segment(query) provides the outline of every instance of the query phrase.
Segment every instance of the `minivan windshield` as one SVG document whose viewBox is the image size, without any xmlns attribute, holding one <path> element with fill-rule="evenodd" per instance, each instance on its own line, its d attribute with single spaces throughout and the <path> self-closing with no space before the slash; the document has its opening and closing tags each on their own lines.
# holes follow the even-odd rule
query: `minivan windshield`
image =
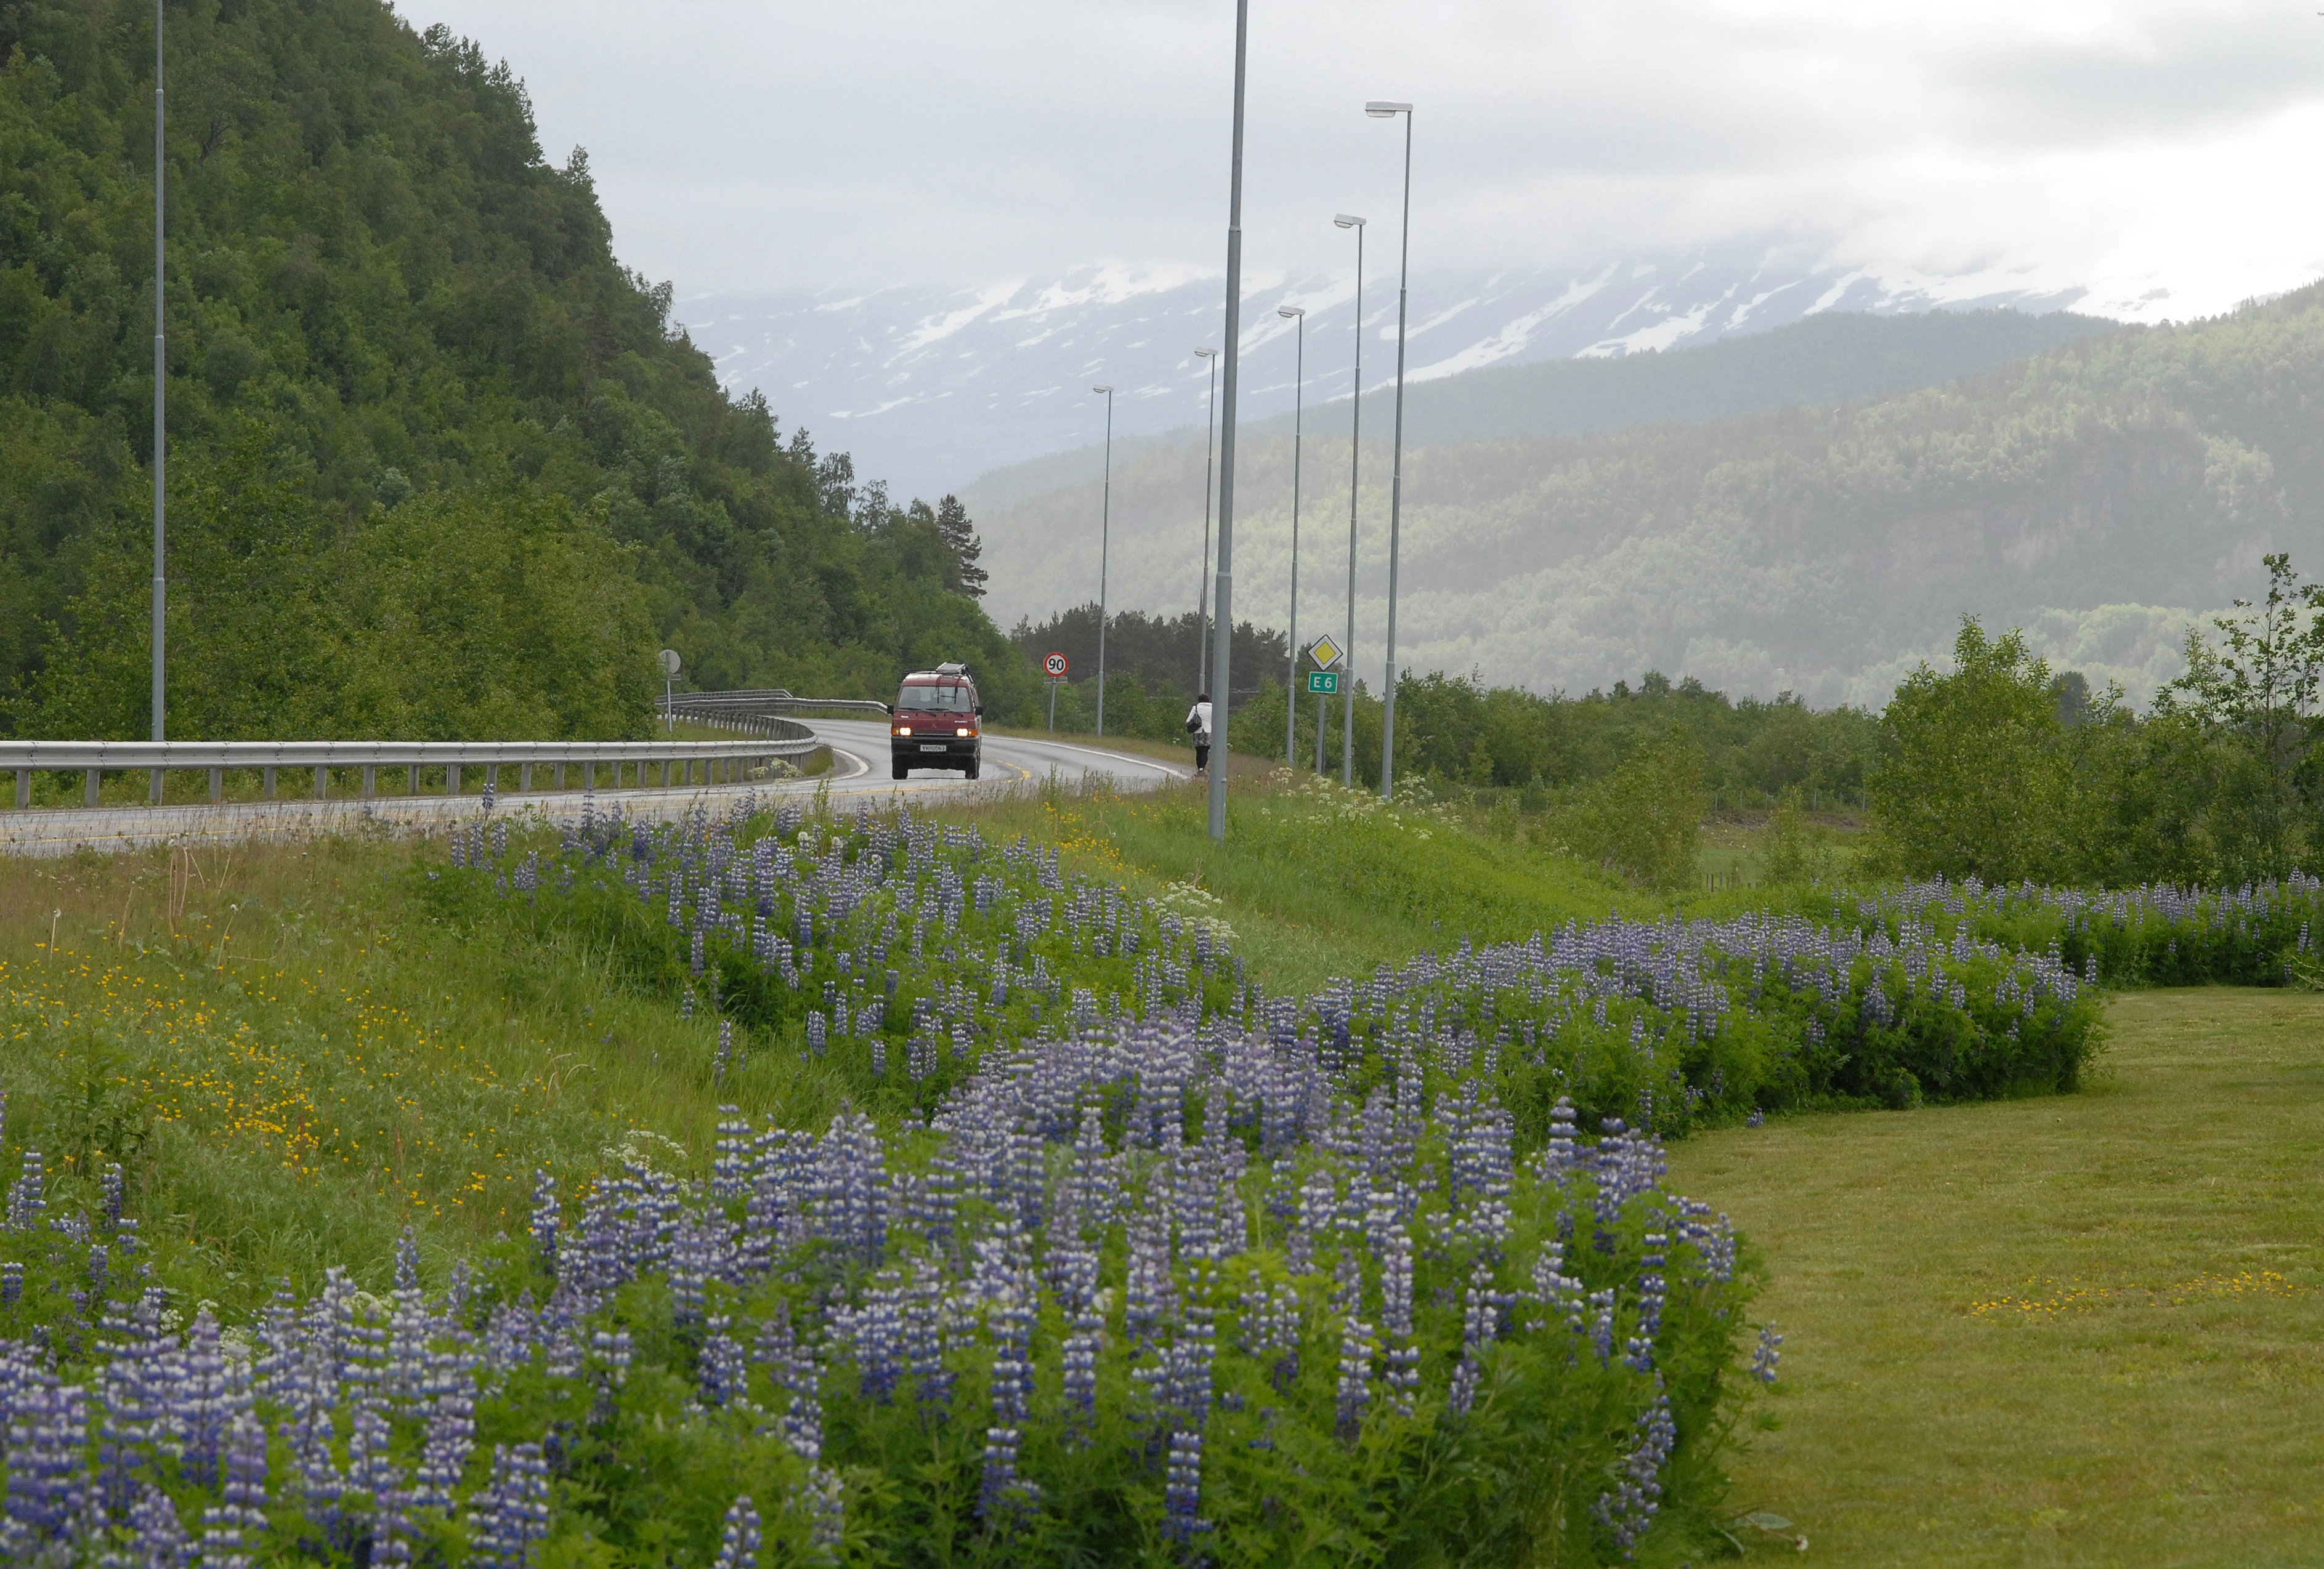
<svg viewBox="0 0 2324 1569">
<path fill-rule="evenodd" d="M 962 713 L 969 713 L 973 707 L 973 688 L 959 684 L 912 683 L 901 686 L 896 707 L 899 710 Z"/>
</svg>

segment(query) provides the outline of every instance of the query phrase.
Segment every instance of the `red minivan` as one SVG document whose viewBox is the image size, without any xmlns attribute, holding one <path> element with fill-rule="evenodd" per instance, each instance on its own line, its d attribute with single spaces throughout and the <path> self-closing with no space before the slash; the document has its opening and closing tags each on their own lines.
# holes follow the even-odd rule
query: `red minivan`
<svg viewBox="0 0 2324 1569">
<path fill-rule="evenodd" d="M 930 671 L 911 673 L 903 679 L 896 703 L 890 709 L 892 777 L 901 781 L 912 768 L 958 769 L 971 781 L 979 777 L 981 762 L 981 702 L 973 682 L 964 664 L 945 663 Z"/>
</svg>

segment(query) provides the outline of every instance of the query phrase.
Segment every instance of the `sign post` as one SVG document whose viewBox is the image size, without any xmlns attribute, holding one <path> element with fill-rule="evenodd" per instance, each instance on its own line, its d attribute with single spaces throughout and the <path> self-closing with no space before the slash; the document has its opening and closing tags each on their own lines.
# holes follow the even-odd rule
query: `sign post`
<svg viewBox="0 0 2324 1569">
<path fill-rule="evenodd" d="M 1344 655 L 1336 641 L 1327 633 L 1309 646 L 1305 652 L 1317 667 L 1307 675 L 1307 690 L 1316 697 L 1315 773 L 1320 776 L 1324 773 L 1324 755 L 1325 708 L 1327 697 L 1339 690 L 1340 673 L 1333 668 Z"/>
<path fill-rule="evenodd" d="M 681 668 L 682 663 L 680 655 L 675 650 L 666 648 L 659 654 L 659 663 L 665 676 L 666 691 L 665 711 L 666 720 L 666 733 L 674 735 L 674 682 Z"/>
<path fill-rule="evenodd" d="M 1048 729 L 1051 734 L 1055 732 L 1055 710 L 1057 687 L 1067 675 L 1069 665 L 1066 656 L 1061 652 L 1052 652 L 1045 656 L 1044 666 L 1049 687 L 1048 701 Z"/>
</svg>

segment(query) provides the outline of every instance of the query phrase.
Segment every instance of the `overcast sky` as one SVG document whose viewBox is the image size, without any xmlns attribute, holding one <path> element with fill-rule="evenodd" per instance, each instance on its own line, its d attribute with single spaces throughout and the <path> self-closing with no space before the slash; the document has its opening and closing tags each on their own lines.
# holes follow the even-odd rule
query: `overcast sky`
<svg viewBox="0 0 2324 1569">
<path fill-rule="evenodd" d="M 1360 113 L 1370 96 L 1416 102 L 1413 267 L 1585 266 L 1603 257 L 1747 242 L 1820 259 L 2093 289 L 2084 307 L 2147 318 L 2199 315 L 2324 276 L 2324 207 L 2315 193 L 2324 142 L 2324 22 L 2314 5 L 2218 0 L 1959 0 L 1942 6 L 1826 0 L 1601 0 L 1592 4 L 1256 0 L 1251 8 L 1246 260 L 1255 281 L 1347 264 L 1333 211 L 1365 212 L 1392 243 L 1401 131 Z M 688 296 L 909 282 L 973 290 L 1102 265 L 1122 280 L 1178 280 L 1223 271 L 1232 0 L 400 0 L 415 26 L 444 21 L 527 80 L 549 155 L 586 144 L 622 259 Z"/>
</svg>

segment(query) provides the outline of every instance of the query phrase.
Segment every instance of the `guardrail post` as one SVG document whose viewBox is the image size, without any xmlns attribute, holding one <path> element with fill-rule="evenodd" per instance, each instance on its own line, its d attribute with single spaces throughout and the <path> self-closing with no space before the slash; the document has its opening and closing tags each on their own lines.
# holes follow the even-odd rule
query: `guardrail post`
<svg viewBox="0 0 2324 1569">
<path fill-rule="evenodd" d="M 15 804 L 19 810 L 29 809 L 31 788 L 31 770 L 18 769 L 15 775 Z"/>
<path fill-rule="evenodd" d="M 585 791 L 595 791 L 595 760 L 585 760 L 582 765 L 583 787 Z"/>
<path fill-rule="evenodd" d="M 86 770 L 85 803 L 92 808 L 99 803 L 100 770 L 93 768 Z"/>
<path fill-rule="evenodd" d="M 277 797 L 277 769 L 273 766 L 266 766 L 262 771 L 262 780 L 263 796 L 269 801 Z"/>
<path fill-rule="evenodd" d="M 486 783 L 484 786 L 497 796 L 498 791 L 497 775 L 498 763 L 490 763 L 485 766 Z"/>
<path fill-rule="evenodd" d="M 362 794 L 366 800 L 376 796 L 376 781 L 377 768 L 376 765 L 365 765 L 362 772 Z"/>
<path fill-rule="evenodd" d="M 622 761 L 617 757 L 611 762 L 612 780 L 611 790 L 618 792 L 622 787 L 624 770 Z"/>
<path fill-rule="evenodd" d="M 151 770 L 150 799 L 152 804 L 159 805 L 163 800 L 164 770 L 158 768 Z"/>
<path fill-rule="evenodd" d="M 327 799 L 328 781 L 328 770 L 327 766 L 317 766 L 314 770 L 314 798 L 318 801 Z"/>
<path fill-rule="evenodd" d="M 208 772 L 208 789 L 209 800 L 214 803 L 223 801 L 223 778 L 224 769 L 220 767 L 213 767 Z"/>
<path fill-rule="evenodd" d="M 560 760 L 554 766 L 554 789 L 558 792 L 563 792 L 566 788 L 566 764 Z"/>
<path fill-rule="evenodd" d="M 446 793 L 447 796 L 457 796 L 461 792 L 461 766 L 456 762 L 447 765 L 447 788 Z"/>
<path fill-rule="evenodd" d="M 665 789 L 669 788 L 671 783 L 671 761 L 666 758 L 661 761 L 661 784 Z"/>
<path fill-rule="evenodd" d="M 531 781 L 532 765 L 530 761 L 520 765 L 520 781 L 519 787 L 520 793 L 530 793 L 532 787 Z"/>
<path fill-rule="evenodd" d="M 416 796 L 422 793 L 422 767 L 419 763 L 415 762 L 407 766 L 407 794 Z"/>
</svg>

